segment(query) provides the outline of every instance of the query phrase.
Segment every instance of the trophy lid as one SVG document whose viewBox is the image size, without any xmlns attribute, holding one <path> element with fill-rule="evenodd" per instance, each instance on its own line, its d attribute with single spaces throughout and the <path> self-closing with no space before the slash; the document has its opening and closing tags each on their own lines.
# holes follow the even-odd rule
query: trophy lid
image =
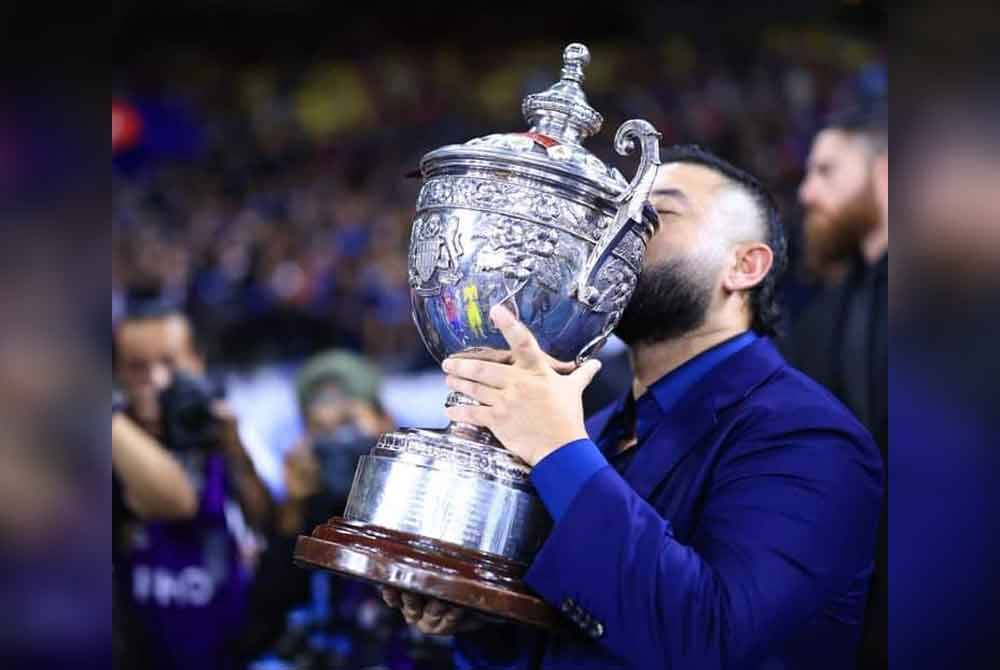
<svg viewBox="0 0 1000 670">
<path fill-rule="evenodd" d="M 581 85 L 584 80 L 583 68 L 590 63 L 590 52 L 584 44 L 574 43 L 564 48 L 561 80 L 543 92 L 527 96 L 522 104 L 522 113 L 535 132 L 558 139 L 567 144 L 580 144 L 582 140 L 599 132 L 603 123 L 603 117 L 590 106 Z"/>
<path fill-rule="evenodd" d="M 584 44 L 572 43 L 564 49 L 561 79 L 544 91 L 528 95 L 522 103 L 522 113 L 530 128 L 527 132 L 492 134 L 460 144 L 444 146 L 425 155 L 421 162 L 421 171 L 425 177 L 438 168 L 447 165 L 451 166 L 472 160 L 479 164 L 485 160 L 507 169 L 515 165 L 552 172 L 598 190 L 604 195 L 614 197 L 627 188 L 628 183 L 617 169 L 607 165 L 582 146 L 582 141 L 599 132 L 603 123 L 603 116 L 590 106 L 581 84 L 584 80 L 584 68 L 590 61 L 590 52 Z"/>
</svg>

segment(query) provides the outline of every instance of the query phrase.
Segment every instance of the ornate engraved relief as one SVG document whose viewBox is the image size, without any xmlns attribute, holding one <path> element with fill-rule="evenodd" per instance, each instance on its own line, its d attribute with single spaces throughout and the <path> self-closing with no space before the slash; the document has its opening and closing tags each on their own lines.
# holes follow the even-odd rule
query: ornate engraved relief
<svg viewBox="0 0 1000 670">
<path fill-rule="evenodd" d="M 444 463 L 456 466 L 460 469 L 461 474 L 475 478 L 485 475 L 518 483 L 527 483 L 530 471 L 528 467 L 502 452 L 476 447 L 464 447 L 454 443 L 431 443 L 420 438 L 418 434 L 396 433 L 386 433 L 379 440 L 377 448 L 433 459 L 437 463 Z"/>
<path fill-rule="evenodd" d="M 488 215 L 483 230 L 472 238 L 485 240 L 478 252 L 475 268 L 477 272 L 498 272 L 502 274 L 505 288 L 510 295 L 515 294 L 536 273 L 546 287 L 558 292 L 558 259 L 554 256 L 559 240 L 559 232 L 548 227 L 498 215 Z"/>
<path fill-rule="evenodd" d="M 455 284 L 460 280 L 462 275 L 459 269 L 459 259 L 464 254 L 459 237 L 458 217 L 446 217 L 436 212 L 416 218 L 413 225 L 409 258 L 409 281 L 411 286 L 419 291 L 436 292 L 441 284 Z"/>
<path fill-rule="evenodd" d="M 418 210 L 441 207 L 466 207 L 498 214 L 516 216 L 546 224 L 565 230 L 590 241 L 595 241 L 602 229 L 610 223 L 611 217 L 600 215 L 594 210 L 559 197 L 543 190 L 509 182 L 475 177 L 438 177 L 427 182 L 420 193 L 417 204 Z"/>
<path fill-rule="evenodd" d="M 526 153 L 534 150 L 534 141 L 529 137 L 525 135 L 509 134 L 494 134 L 480 138 L 476 138 L 466 142 L 466 146 L 476 146 L 485 147 L 493 149 L 500 149 L 517 153 Z"/>
<path fill-rule="evenodd" d="M 622 258 L 637 272 L 641 271 L 643 257 L 645 250 L 645 243 L 641 237 L 633 231 L 629 233 L 623 238 L 615 252 L 616 255 Z"/>
<path fill-rule="evenodd" d="M 597 286 L 600 293 L 596 303 L 593 307 L 594 311 L 610 313 L 621 313 L 627 304 L 637 280 L 637 274 L 628 265 L 618 258 L 614 258 L 605 264 L 598 275 Z"/>
</svg>

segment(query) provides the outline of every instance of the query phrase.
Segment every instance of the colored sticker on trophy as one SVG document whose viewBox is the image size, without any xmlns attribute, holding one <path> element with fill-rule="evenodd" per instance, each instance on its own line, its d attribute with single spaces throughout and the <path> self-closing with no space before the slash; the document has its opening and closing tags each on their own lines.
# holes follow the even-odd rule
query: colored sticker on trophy
<svg viewBox="0 0 1000 670">
<path fill-rule="evenodd" d="M 446 318 L 452 330 L 456 335 L 460 335 L 464 330 L 461 318 L 459 307 L 456 303 L 455 297 L 451 290 L 443 290 L 442 297 Z"/>
<path fill-rule="evenodd" d="M 476 285 L 469 285 L 463 288 L 463 295 L 466 306 L 466 315 L 469 326 L 478 337 L 484 337 L 483 320 L 478 303 L 478 289 Z"/>
<path fill-rule="evenodd" d="M 547 149 L 553 146 L 560 144 L 555 138 L 536 132 L 526 132 L 521 134 L 528 137 L 538 144 Z"/>
</svg>

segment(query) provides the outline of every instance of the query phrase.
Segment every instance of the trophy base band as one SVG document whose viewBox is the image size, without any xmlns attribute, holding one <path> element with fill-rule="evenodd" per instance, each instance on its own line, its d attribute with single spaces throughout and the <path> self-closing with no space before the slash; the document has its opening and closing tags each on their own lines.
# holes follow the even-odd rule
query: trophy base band
<svg viewBox="0 0 1000 670">
<path fill-rule="evenodd" d="M 517 563 L 425 537 L 335 517 L 315 528 L 311 536 L 299 535 L 294 552 L 294 563 L 302 567 L 321 568 L 350 577 L 431 597 L 475 610 L 490 617 L 512 620 L 551 630 L 563 629 L 562 617 L 555 609 L 528 591 L 520 578 L 525 568 Z"/>
</svg>

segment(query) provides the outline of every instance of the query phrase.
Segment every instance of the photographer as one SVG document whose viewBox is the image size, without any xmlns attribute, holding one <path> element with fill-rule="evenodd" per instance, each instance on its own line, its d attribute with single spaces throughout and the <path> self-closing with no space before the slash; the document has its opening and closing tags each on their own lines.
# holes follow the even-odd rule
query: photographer
<svg viewBox="0 0 1000 670">
<path fill-rule="evenodd" d="M 320 523 L 330 516 L 341 513 L 349 493 L 358 459 L 373 447 L 379 434 L 394 429 L 393 421 L 385 414 L 378 397 L 380 377 L 376 367 L 361 355 L 341 350 L 334 350 L 319 354 L 308 360 L 299 373 L 296 388 L 306 434 L 288 453 L 284 462 L 288 497 L 278 510 L 278 526 L 284 532 L 290 534 L 311 530 L 311 524 Z"/>
<path fill-rule="evenodd" d="M 241 625 L 249 579 L 247 547 L 252 546 L 250 529 L 268 522 L 270 499 L 240 441 L 236 424 L 217 390 L 204 378 L 204 363 L 195 346 L 190 322 L 176 308 L 145 296 L 131 302 L 128 312 L 115 329 L 115 373 L 122 395 L 112 418 L 113 483 L 113 553 L 117 612 L 127 656 L 143 668 L 234 668 L 232 642 Z"/>
<path fill-rule="evenodd" d="M 298 534 L 309 534 L 314 527 L 343 512 L 359 457 L 371 450 L 380 433 L 393 429 L 393 422 L 384 411 L 378 397 L 380 378 L 377 368 L 363 356 L 347 351 L 335 350 L 318 354 L 306 361 L 296 378 L 296 390 L 305 433 L 286 455 L 284 465 L 286 496 L 276 510 L 274 527 L 261 558 L 251 597 L 251 619 L 244 635 L 244 653 L 248 658 L 277 649 L 280 654 L 291 654 L 295 642 L 287 638 L 286 613 L 316 598 L 314 574 L 294 565 L 290 559 Z M 358 629 L 381 625 L 381 621 L 358 622 L 369 613 L 389 614 L 372 588 L 362 583 L 331 577 L 328 600 L 334 607 L 333 619 L 322 625 L 351 631 L 356 643 L 366 636 Z"/>
</svg>

